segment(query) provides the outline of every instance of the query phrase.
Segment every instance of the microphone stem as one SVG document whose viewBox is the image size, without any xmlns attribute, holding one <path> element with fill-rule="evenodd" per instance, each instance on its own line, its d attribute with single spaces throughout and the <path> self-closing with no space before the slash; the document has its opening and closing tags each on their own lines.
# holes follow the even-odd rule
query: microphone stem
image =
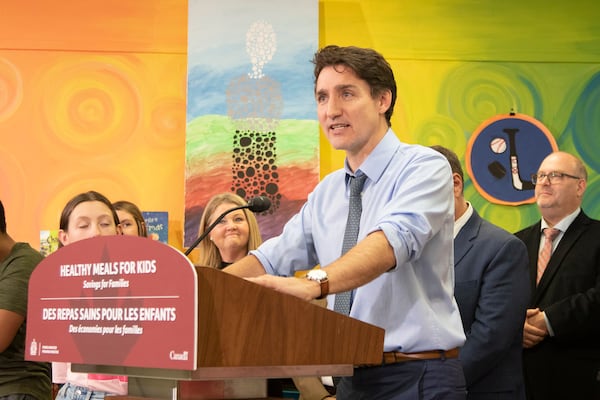
<svg viewBox="0 0 600 400">
<path fill-rule="evenodd" d="M 195 241 L 184 253 L 187 257 L 199 244 L 214 228 L 225 216 L 231 212 L 235 211 L 240 209 L 249 208 L 249 205 L 245 205 L 243 206 L 239 206 L 228 210 L 224 212 L 205 230 Z"/>
</svg>

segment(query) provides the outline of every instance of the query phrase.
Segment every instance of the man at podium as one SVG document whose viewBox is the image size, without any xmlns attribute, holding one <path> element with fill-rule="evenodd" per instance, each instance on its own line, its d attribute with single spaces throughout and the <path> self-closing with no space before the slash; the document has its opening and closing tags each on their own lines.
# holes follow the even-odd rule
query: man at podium
<svg viewBox="0 0 600 400">
<path fill-rule="evenodd" d="M 396 99 L 396 85 L 391 67 L 382 55 L 370 49 L 328 46 L 315 53 L 315 94 L 318 117 L 323 131 L 334 148 L 344 150 L 346 155 L 344 168 L 330 174 L 317 185 L 302 208 L 285 226 L 281 235 L 267 241 L 245 258 L 226 268 L 226 272 L 245 277 L 264 286 L 308 300 L 328 296 L 328 303 L 334 310 L 385 329 L 384 350 L 380 364 L 355 367 L 353 376 L 342 378 L 337 386 L 337 399 L 465 399 L 465 382 L 463 372 L 457 357 L 465 338 L 457 305 L 453 296 L 453 236 L 454 208 L 450 166 L 441 154 L 426 147 L 401 143 L 391 129 L 390 120 Z M 293 278 L 295 272 L 320 264 L 323 268 L 309 272 L 306 279 Z"/>
</svg>

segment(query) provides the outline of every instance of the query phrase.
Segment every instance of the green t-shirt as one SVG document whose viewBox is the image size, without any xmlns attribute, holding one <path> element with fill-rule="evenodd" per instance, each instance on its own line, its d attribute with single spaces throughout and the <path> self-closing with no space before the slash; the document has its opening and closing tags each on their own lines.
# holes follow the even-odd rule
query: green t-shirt
<svg viewBox="0 0 600 400">
<path fill-rule="evenodd" d="M 7 349 L 0 353 L 0 396 L 12 394 L 28 394 L 40 400 L 48 400 L 52 398 L 51 391 L 50 364 L 46 363 L 24 361 L 26 320 L 19 329 L 14 339 Z M 27 243 L 16 243 L 8 256 L 0 265 L 0 309 L 8 310 L 17 313 L 26 317 L 27 313 L 28 284 L 31 273 L 44 257 Z"/>
</svg>

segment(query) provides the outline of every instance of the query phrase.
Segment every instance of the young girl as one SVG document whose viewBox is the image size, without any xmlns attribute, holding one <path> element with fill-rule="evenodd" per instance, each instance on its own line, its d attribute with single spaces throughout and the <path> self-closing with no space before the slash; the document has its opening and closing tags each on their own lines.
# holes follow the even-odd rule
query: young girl
<svg viewBox="0 0 600 400">
<path fill-rule="evenodd" d="M 101 194 L 93 191 L 89 191 L 76 196 L 67 203 L 61 215 L 59 229 L 59 248 L 80 240 L 97 236 L 114 235 L 122 233 L 117 214 L 109 200 Z M 107 395 L 127 395 L 127 377 L 119 376 L 71 372 L 70 363 L 56 363 L 52 363 L 53 383 L 64 383 L 55 400 L 102 400 Z"/>
<path fill-rule="evenodd" d="M 112 204 L 117 213 L 122 230 L 123 235 L 128 235 L 144 237 L 148 237 L 146 224 L 142 214 L 139 208 L 135 204 L 128 201 L 118 201 Z"/>
</svg>

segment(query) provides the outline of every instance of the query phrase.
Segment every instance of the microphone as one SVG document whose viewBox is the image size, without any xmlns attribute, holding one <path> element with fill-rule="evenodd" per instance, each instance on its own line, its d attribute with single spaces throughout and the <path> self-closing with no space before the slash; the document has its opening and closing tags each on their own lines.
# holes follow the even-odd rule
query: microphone
<svg viewBox="0 0 600 400">
<path fill-rule="evenodd" d="M 255 213 L 263 212 L 269 209 L 271 205 L 271 202 L 268 197 L 262 196 L 256 196 L 258 197 L 251 198 L 246 205 L 240 206 L 235 207 L 225 211 L 208 227 L 184 253 L 186 256 L 198 246 L 199 244 L 214 228 L 226 215 L 234 211 L 246 208 Z"/>
<path fill-rule="evenodd" d="M 254 213 L 258 213 L 266 211 L 270 208 L 271 202 L 268 197 L 262 196 L 251 198 L 248 202 L 247 206 L 243 206 L 240 208 L 247 208 Z"/>
</svg>

